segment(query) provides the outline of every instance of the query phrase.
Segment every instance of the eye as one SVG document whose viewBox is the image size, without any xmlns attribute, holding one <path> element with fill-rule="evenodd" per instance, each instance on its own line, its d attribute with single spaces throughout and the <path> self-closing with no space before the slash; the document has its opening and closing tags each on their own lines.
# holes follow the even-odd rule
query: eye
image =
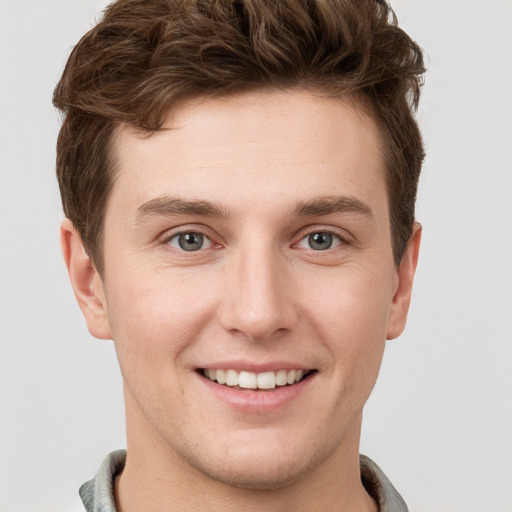
<svg viewBox="0 0 512 512">
<path fill-rule="evenodd" d="M 202 249 L 206 249 L 211 248 L 212 244 L 211 240 L 204 235 L 200 233 L 196 232 L 183 232 L 176 235 L 169 239 L 168 244 L 177 249 L 189 252 L 198 251 Z"/>
<path fill-rule="evenodd" d="M 324 251 L 340 245 L 341 245 L 342 241 L 340 237 L 330 232 L 322 231 L 311 233 L 305 237 L 298 243 L 298 247 L 309 249 L 316 251 Z"/>
</svg>

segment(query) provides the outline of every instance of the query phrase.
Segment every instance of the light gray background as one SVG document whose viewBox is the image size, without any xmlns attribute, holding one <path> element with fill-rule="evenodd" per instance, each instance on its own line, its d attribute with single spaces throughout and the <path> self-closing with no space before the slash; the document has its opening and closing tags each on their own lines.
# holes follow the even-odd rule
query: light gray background
<svg viewBox="0 0 512 512">
<path fill-rule="evenodd" d="M 408 328 L 400 339 L 389 343 L 378 383 L 366 410 L 362 449 L 382 466 L 415 512 L 512 512 L 512 200 L 512 2 L 508 0 L 394 0 L 393 4 L 404 27 L 428 50 L 429 70 L 420 115 L 428 153 L 421 184 L 417 215 L 424 227 L 423 245 Z M 89 336 L 67 280 L 58 245 L 58 227 L 62 215 L 54 172 L 54 149 L 59 120 L 49 100 L 73 43 L 88 29 L 106 2 L 93 0 L 0 0 L 1 98 L 0 108 L 1 222 L 1 392 L 0 510 L 7 512 L 61 512 L 76 499 L 77 486 L 92 476 L 106 452 L 124 446 L 124 424 L 120 378 L 111 342 L 94 340 Z"/>
</svg>

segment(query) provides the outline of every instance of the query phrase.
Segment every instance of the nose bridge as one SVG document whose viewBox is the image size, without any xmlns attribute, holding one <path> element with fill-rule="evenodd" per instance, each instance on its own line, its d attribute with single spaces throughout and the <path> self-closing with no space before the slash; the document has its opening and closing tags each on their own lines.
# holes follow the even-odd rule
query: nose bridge
<svg viewBox="0 0 512 512">
<path fill-rule="evenodd" d="M 263 340 L 270 337 L 278 331 L 290 330 L 296 320 L 296 315 L 289 282 L 287 284 L 287 275 L 286 266 L 281 255 L 276 252 L 270 243 L 259 240 L 255 240 L 242 247 L 233 255 L 229 266 L 227 284 L 223 303 L 222 322 L 226 330 L 240 332 L 250 339 L 255 340 Z"/>
</svg>

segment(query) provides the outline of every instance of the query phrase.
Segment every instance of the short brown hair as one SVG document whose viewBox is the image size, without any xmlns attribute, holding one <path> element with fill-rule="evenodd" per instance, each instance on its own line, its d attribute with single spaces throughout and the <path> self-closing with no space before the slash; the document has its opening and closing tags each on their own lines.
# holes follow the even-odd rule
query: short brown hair
<svg viewBox="0 0 512 512">
<path fill-rule="evenodd" d="M 115 163 L 111 149 L 115 129 L 124 123 L 148 133 L 160 129 L 170 108 L 182 99 L 196 96 L 223 95 L 253 89 L 304 88 L 335 96 L 352 95 L 362 98 L 377 121 L 383 138 L 388 172 L 387 180 L 394 259 L 398 265 L 412 232 L 417 184 L 424 154 L 421 135 L 413 115 L 417 107 L 424 69 L 422 51 L 397 24 L 394 13 L 384 0 L 118 0 L 107 8 L 101 21 L 83 37 L 73 50 L 54 93 L 53 103 L 65 114 L 57 145 L 57 172 L 65 214 L 77 228 L 88 253 L 101 274 L 103 266 L 101 247 L 105 206 L 114 178 Z"/>
</svg>

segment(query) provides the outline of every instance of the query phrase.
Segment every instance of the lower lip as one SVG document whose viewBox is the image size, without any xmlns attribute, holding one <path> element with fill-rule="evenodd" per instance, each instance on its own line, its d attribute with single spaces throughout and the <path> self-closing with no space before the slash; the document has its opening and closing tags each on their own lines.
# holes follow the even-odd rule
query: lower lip
<svg viewBox="0 0 512 512">
<path fill-rule="evenodd" d="M 315 373 L 297 383 L 292 385 L 277 387 L 271 390 L 259 390 L 243 389 L 231 387 L 214 382 L 199 374 L 198 377 L 206 388 L 218 399 L 243 412 L 264 413 L 276 411 L 286 406 L 307 389 L 315 377 Z"/>
</svg>

